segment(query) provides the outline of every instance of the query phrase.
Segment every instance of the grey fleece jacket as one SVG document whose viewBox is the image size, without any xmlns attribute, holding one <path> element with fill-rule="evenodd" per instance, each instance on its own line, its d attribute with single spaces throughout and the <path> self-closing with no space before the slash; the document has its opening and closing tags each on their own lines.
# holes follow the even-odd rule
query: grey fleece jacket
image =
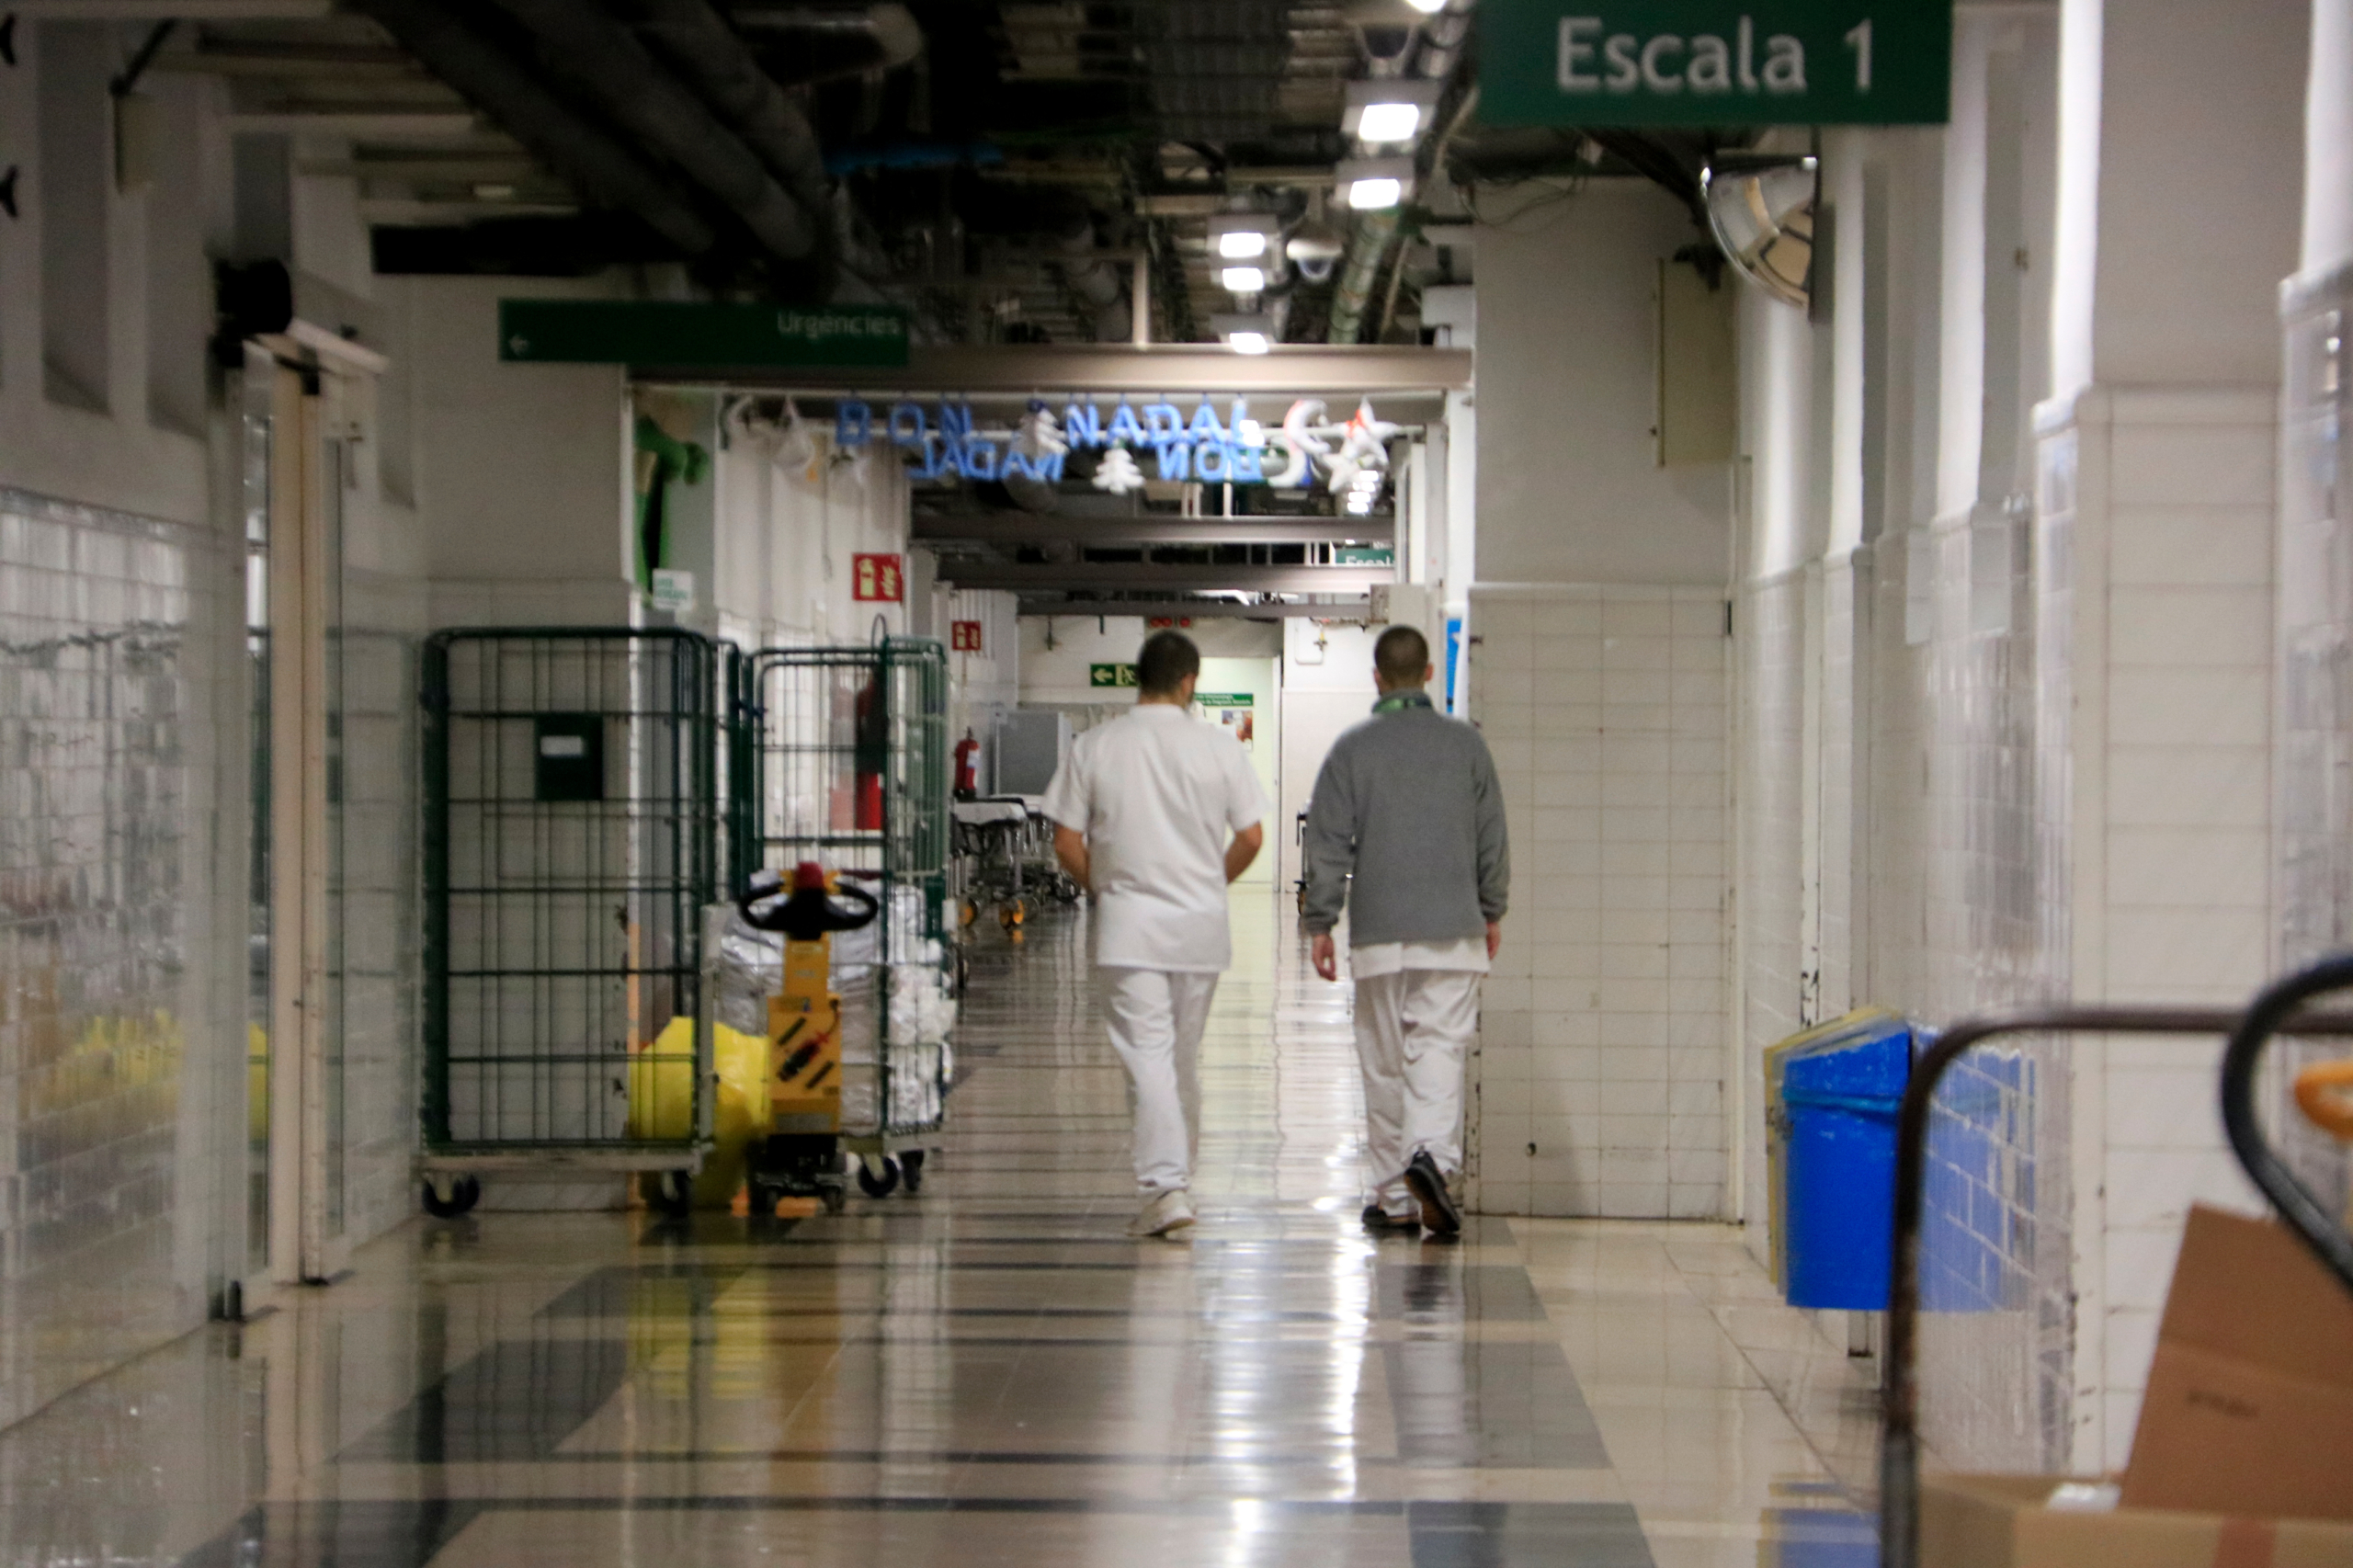
<svg viewBox="0 0 2353 1568">
<path fill-rule="evenodd" d="M 1485 923 L 1502 919 L 1508 903 L 1509 867 L 1505 810 L 1498 777 L 1483 736 L 1472 725 L 1439 714 L 1417 693 L 1398 710 L 1379 713 L 1344 733 L 1330 751 L 1315 783 L 1306 827 L 1304 926 L 1312 935 L 1329 933 L 1348 905 L 1353 944 L 1449 941 L 1482 935 Z"/>
</svg>

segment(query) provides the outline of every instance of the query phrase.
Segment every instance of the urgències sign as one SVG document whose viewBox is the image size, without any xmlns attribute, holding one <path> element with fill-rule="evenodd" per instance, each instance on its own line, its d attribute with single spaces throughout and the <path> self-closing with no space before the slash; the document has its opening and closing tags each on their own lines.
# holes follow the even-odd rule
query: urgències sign
<svg viewBox="0 0 2353 1568">
<path fill-rule="evenodd" d="M 1940 124 L 1949 119 L 1952 0 L 1489 0 L 1481 6 L 1481 119 L 1488 124 L 1614 127 L 1789 124 Z"/>
</svg>

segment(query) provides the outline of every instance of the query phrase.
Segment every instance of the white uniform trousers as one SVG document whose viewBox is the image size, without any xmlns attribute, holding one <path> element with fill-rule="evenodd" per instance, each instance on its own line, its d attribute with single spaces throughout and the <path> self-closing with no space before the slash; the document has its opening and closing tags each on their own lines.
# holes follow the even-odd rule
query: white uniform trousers
<svg viewBox="0 0 2353 1568">
<path fill-rule="evenodd" d="M 1417 1207 L 1402 1177 L 1414 1153 L 1426 1151 L 1450 1182 L 1461 1168 L 1461 1124 L 1466 1053 L 1477 1025 L 1481 973 L 1468 971 L 1409 970 L 1355 980 L 1354 1026 L 1367 1107 L 1370 1200 L 1392 1215 L 1414 1214 Z"/>
<path fill-rule="evenodd" d="M 1106 966 L 1098 970 L 1102 1007 L 1111 1045 L 1128 1070 L 1132 1087 L 1133 1157 L 1139 1191 L 1148 1197 L 1189 1187 L 1199 1138 L 1199 1050 L 1220 976 L 1216 973 Z"/>
</svg>

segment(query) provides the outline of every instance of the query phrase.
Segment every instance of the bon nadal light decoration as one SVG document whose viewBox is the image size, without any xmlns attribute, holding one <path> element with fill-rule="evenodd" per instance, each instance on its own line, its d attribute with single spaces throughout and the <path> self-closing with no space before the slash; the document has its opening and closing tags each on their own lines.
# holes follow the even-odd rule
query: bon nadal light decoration
<svg viewBox="0 0 2353 1568">
<path fill-rule="evenodd" d="M 1324 401 L 1305 398 L 1291 404 L 1279 426 L 1270 430 L 1250 416 L 1246 399 L 1233 398 L 1225 420 L 1205 396 L 1189 416 L 1167 401 L 1136 405 L 1122 398 L 1107 419 L 1098 406 L 1072 401 L 1058 417 L 1044 401 L 1032 399 L 1012 431 L 979 429 L 970 404 L 943 400 L 928 407 L 911 400 L 893 403 L 878 418 L 872 403 L 849 398 L 836 404 L 835 445 L 849 453 L 884 443 L 907 454 L 910 478 L 921 482 L 1029 480 L 1059 483 L 1072 451 L 1103 453 L 1089 483 L 1118 495 L 1141 488 L 1147 481 L 1255 483 L 1302 490 L 1321 480 L 1334 495 L 1364 493 L 1363 475 L 1377 476 L 1389 466 L 1387 444 L 1402 428 L 1375 415 L 1369 401 L 1360 401 L 1353 418 L 1334 426 Z M 1150 472 L 1139 458 L 1151 453 Z"/>
</svg>

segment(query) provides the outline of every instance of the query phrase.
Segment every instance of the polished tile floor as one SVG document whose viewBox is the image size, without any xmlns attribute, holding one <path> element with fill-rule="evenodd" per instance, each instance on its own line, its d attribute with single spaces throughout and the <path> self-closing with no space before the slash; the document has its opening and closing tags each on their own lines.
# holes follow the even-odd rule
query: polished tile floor
<svg viewBox="0 0 2353 1568">
<path fill-rule="evenodd" d="M 1189 1244 L 1129 1242 L 1124 1084 L 1093 1019 L 1076 915 L 1041 919 L 1024 948 L 979 953 L 950 1121 L 920 1196 L 853 1199 L 847 1214 L 757 1229 L 719 1213 L 681 1224 L 634 1213 L 483 1215 L 410 1224 L 359 1254 L 353 1277 L 245 1326 L 211 1328 L 87 1387 L 0 1437 L 0 1564 L 202 1564 L 209 1568 L 840 1568 L 907 1564 L 1644 1568 L 1874 1562 L 1856 1488 L 1869 1478 L 1870 1393 L 1854 1364 L 1776 1298 L 1731 1228 L 1477 1219 L 1459 1244 L 1370 1238 L 1358 1228 L 1358 1096 L 1344 991 L 1315 981 L 1269 893 L 1236 898 L 1238 966 L 1222 989 L 1205 1055 L 1200 1223 Z"/>
</svg>

